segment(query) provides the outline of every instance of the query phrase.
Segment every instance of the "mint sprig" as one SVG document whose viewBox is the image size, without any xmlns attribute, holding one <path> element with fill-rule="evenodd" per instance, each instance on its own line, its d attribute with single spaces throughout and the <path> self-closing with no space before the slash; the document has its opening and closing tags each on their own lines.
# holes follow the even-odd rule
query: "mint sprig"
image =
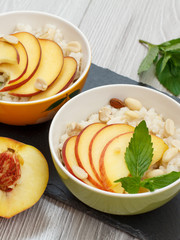
<svg viewBox="0 0 180 240">
<path fill-rule="evenodd" d="M 125 160 L 128 168 L 132 176 L 137 177 L 141 177 L 143 176 L 145 171 L 147 171 L 150 164 L 152 160 L 153 154 L 153 150 L 152 146 L 151 137 L 149 134 L 149 132 L 145 121 L 143 120 L 135 129 L 133 136 L 130 141 L 129 146 L 126 150 L 125 155 Z"/>
<path fill-rule="evenodd" d="M 145 121 L 143 119 L 135 129 L 133 136 L 130 141 L 129 145 L 126 150 L 125 155 L 125 160 L 128 168 L 130 172 L 131 176 L 118 179 L 114 182 L 121 182 L 123 188 L 129 193 L 138 193 L 141 186 L 142 187 L 148 189 L 153 192 L 156 189 L 162 188 L 172 183 L 178 179 L 180 178 L 180 172 L 176 172 L 174 171 L 168 174 L 166 174 L 156 177 L 141 180 L 143 175 L 148 169 L 152 161 L 153 153 L 153 149 L 150 135 Z"/>
<path fill-rule="evenodd" d="M 143 40 L 139 40 L 139 42 L 144 44 L 148 46 L 148 51 L 147 55 L 141 63 L 138 70 L 138 74 L 140 74 L 146 71 L 150 68 L 153 63 L 156 67 L 155 74 L 159 82 L 168 90 L 174 95 L 177 96 L 180 94 L 180 38 L 177 39 L 174 39 L 163 43 L 158 45 L 153 44 L 145 41 Z"/>
</svg>

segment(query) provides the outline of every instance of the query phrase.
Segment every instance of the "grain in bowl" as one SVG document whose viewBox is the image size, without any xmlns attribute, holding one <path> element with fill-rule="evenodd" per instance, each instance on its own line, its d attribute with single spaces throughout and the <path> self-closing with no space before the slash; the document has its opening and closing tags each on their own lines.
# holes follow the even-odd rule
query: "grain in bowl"
<svg viewBox="0 0 180 240">
<path fill-rule="evenodd" d="M 24 24 L 18 24 L 14 30 L 13 36 L 11 35 L 2 35 L 1 41 L 12 45 L 16 48 L 17 52 L 20 56 L 20 63 L 16 64 L 16 66 L 12 68 L 12 66 L 7 66 L 9 63 L 6 62 L 0 65 L 0 90 L 1 88 L 0 96 L 0 100 L 5 101 L 21 102 L 38 100 L 52 96 L 64 90 L 71 85 L 78 79 L 82 72 L 82 65 L 83 57 L 82 50 L 80 42 L 75 39 L 71 41 L 67 41 L 64 37 L 62 30 L 58 28 L 51 24 L 47 24 L 40 28 L 34 29 L 30 25 Z M 55 64 L 49 64 L 45 63 L 43 66 L 44 61 L 43 61 L 45 54 L 43 53 L 42 43 L 44 46 L 44 39 L 49 41 L 52 46 L 52 41 L 60 47 L 58 48 L 54 48 L 54 52 L 58 51 L 62 51 L 63 59 L 59 64 L 59 57 L 56 53 L 57 57 L 57 60 Z M 39 60 L 34 68 L 32 66 L 37 54 L 32 54 L 33 50 L 28 50 L 24 41 L 25 35 L 29 36 L 34 42 L 33 36 L 39 40 L 41 49 L 41 54 Z M 22 51 L 20 47 L 21 42 L 25 48 L 27 54 L 28 60 L 26 66 L 25 64 L 24 71 L 21 75 L 17 76 L 15 68 L 18 66 L 18 74 L 22 59 L 25 63 L 25 57 L 23 58 L 21 53 Z M 53 66 L 56 65 L 60 65 L 50 76 L 56 71 L 57 71 L 49 82 L 48 78 L 46 73 L 39 70 L 40 66 L 43 67 L 45 71 L 48 68 L 53 70 Z M 46 51 L 50 51 L 50 47 L 48 46 Z M 53 58 L 48 61 L 53 63 Z M 43 88 L 41 83 L 39 84 L 39 81 L 43 82 Z M 61 81 L 60 86 L 56 83 Z M 69 73 L 69 66 L 72 71 Z M 29 43 L 26 44 L 29 46 Z M 29 35 L 26 33 L 30 33 Z M 17 51 L 20 49 L 21 51 Z M 35 78 L 33 81 L 33 77 Z M 15 42 L 13 41 L 18 40 Z"/>
<path fill-rule="evenodd" d="M 92 114 L 85 120 L 77 122 L 68 122 L 65 132 L 60 138 L 59 150 L 60 154 L 59 156 L 61 160 L 70 173 L 85 183 L 103 190 L 118 193 L 127 193 L 120 182 L 115 182 L 116 180 L 130 176 L 131 174 L 125 162 L 124 155 L 129 142 L 133 135 L 134 129 L 144 120 L 151 136 L 151 140 L 153 144 L 153 153 L 152 162 L 142 176 L 142 180 L 170 174 L 173 172 L 180 172 L 180 128 L 176 128 L 173 120 L 168 118 L 167 119 L 161 114 L 156 112 L 154 108 L 147 108 L 138 100 L 134 98 L 128 97 L 123 101 L 116 98 L 110 99 L 110 104 L 105 105 L 96 112 Z M 148 188 L 140 187 L 138 192 L 150 191 L 146 189 Z"/>
</svg>

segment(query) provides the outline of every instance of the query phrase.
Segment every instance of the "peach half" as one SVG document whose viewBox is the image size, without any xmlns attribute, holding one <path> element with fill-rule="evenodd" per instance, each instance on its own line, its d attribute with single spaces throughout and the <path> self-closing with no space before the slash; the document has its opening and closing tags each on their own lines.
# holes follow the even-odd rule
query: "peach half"
<svg viewBox="0 0 180 240">
<path fill-rule="evenodd" d="M 9 138 L 0 137 L 0 216 L 2 217 L 9 218 L 29 208 L 35 204 L 40 198 L 44 192 L 48 182 L 49 176 L 49 172 L 48 165 L 46 160 L 42 154 L 38 149 L 34 147 L 17 141 Z"/>
</svg>

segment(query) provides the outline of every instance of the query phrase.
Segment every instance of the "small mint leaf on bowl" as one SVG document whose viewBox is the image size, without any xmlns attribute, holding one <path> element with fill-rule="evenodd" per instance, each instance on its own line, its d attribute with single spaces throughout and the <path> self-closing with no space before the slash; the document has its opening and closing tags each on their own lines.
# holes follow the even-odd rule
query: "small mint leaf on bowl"
<svg viewBox="0 0 180 240">
<path fill-rule="evenodd" d="M 127 192 L 132 194 L 134 193 L 138 193 L 139 191 L 141 178 L 139 177 L 123 177 L 125 178 L 121 178 L 118 180 L 114 182 L 121 182 L 122 186 L 125 190 Z"/>
<path fill-rule="evenodd" d="M 148 169 L 152 160 L 153 154 L 153 149 L 150 135 L 145 121 L 143 119 L 135 129 L 133 136 L 130 141 L 129 145 L 126 150 L 125 156 L 125 160 L 128 168 L 132 176 L 137 177 L 142 177 L 144 174 Z"/>
<path fill-rule="evenodd" d="M 151 178 L 145 179 L 140 183 L 141 187 L 143 187 L 149 189 L 150 191 L 154 191 L 154 190 L 162 188 L 166 186 L 167 186 L 180 178 L 180 172 L 177 172 L 173 171 L 173 172 L 159 176 Z"/>
</svg>

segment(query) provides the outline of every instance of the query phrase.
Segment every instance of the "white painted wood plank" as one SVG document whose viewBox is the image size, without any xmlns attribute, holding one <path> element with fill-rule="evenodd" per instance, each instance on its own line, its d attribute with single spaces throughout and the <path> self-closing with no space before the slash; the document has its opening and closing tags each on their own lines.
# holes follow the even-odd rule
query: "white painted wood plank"
<svg viewBox="0 0 180 240">
<path fill-rule="evenodd" d="M 62 17 L 71 22 L 75 25 L 78 26 L 82 19 L 85 12 L 89 5 L 90 1 L 91 0 L 38 0 L 22 0 L 24 1 L 18 0 L 1 0 L 0 3 L 0 12 L 15 11 L 21 11 L 25 10 L 34 11 L 41 11 L 50 13 Z"/>
<path fill-rule="evenodd" d="M 50 198 L 43 196 L 39 202 L 34 206 L 30 209 L 18 215 L 11 219 L 1 219 L 0 226 L 0 240 L 17 240 L 21 239 L 38 240 L 52 240 L 56 239 L 65 240 L 85 240 L 83 239 L 92 240 L 96 239 L 99 240 L 110 239 L 114 240 L 119 239 L 126 240 L 135 239 L 128 235 L 101 222 L 93 218 L 74 209 L 60 203 Z"/>
<path fill-rule="evenodd" d="M 128 0 L 115 1 L 93 1 L 90 6 L 88 11 L 80 27 L 80 28 L 86 35 L 90 42 L 92 50 L 92 61 L 96 64 L 112 70 L 118 73 L 129 77 L 137 81 L 141 80 L 141 81 L 149 84 L 161 90 L 166 91 L 159 83 L 156 78 L 152 77 L 152 72 L 139 78 L 137 71 L 142 59 L 147 55 L 147 49 L 139 43 L 139 39 L 143 39 L 155 43 L 160 43 L 173 38 L 178 38 L 180 34 L 179 24 L 180 26 L 180 6 L 179 1 L 164 0 L 166 1 L 158 0 L 154 1 L 144 0 Z"/>
</svg>

